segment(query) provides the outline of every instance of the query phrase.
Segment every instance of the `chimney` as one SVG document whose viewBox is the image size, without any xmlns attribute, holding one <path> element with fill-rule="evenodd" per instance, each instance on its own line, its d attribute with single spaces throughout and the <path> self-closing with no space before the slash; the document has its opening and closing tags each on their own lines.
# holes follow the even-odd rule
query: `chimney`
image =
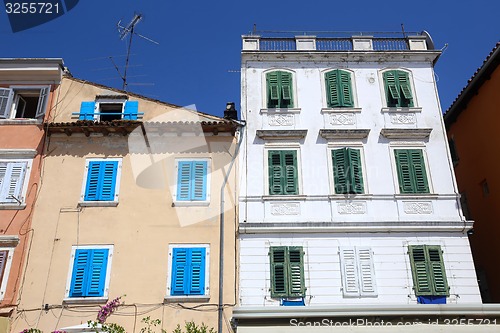
<svg viewBox="0 0 500 333">
<path fill-rule="evenodd" d="M 235 108 L 235 103 L 233 102 L 229 102 L 226 104 L 226 108 L 224 111 L 224 119 L 229 119 L 238 120 L 237 111 Z"/>
</svg>

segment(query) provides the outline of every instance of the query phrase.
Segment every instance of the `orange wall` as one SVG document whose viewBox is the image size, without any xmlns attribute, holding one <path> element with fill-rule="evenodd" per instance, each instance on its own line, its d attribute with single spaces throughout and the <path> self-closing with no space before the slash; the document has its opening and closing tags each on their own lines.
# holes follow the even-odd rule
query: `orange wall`
<svg viewBox="0 0 500 333">
<path fill-rule="evenodd" d="M 500 67 L 497 67 L 491 78 L 484 83 L 462 112 L 455 123 L 448 126 L 448 138 L 454 139 L 459 161 L 455 168 L 458 186 L 461 193 L 465 193 L 471 217 L 474 221 L 474 233 L 470 238 L 472 250 L 477 269 L 485 269 L 487 276 L 488 284 L 492 301 L 500 302 L 500 267 L 497 262 L 500 255 L 499 237 L 500 233 L 500 80 Z M 489 189 L 489 194 L 484 196 L 481 182 L 486 179 Z"/>
<path fill-rule="evenodd" d="M 45 133 L 41 124 L 37 125 L 30 125 L 8 124 L 0 124 L 0 149 L 33 149 L 37 151 L 37 155 L 34 157 L 28 182 L 28 186 L 26 194 L 26 208 L 19 210 L 6 210 L 0 209 L 0 236 L 18 236 L 20 240 L 19 244 L 15 248 L 10 271 L 5 295 L 3 299 L 0 303 L 0 308 L 7 307 L 17 303 L 17 298 L 25 260 L 25 253 L 29 246 L 29 240 L 31 237 L 31 220 L 37 193 L 40 187 L 41 154 L 43 149 L 43 145 Z M 54 92 L 52 92 L 47 105 L 47 109 L 45 117 L 47 119 L 53 103 Z"/>
</svg>

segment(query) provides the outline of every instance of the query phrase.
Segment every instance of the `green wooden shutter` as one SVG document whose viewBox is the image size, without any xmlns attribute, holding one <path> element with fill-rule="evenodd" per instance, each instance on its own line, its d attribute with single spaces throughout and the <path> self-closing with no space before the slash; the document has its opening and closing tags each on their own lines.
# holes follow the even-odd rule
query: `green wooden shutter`
<svg viewBox="0 0 500 333">
<path fill-rule="evenodd" d="M 281 83 L 282 100 L 280 104 L 281 107 L 293 107 L 292 96 L 292 74 L 287 72 L 280 72 L 281 80 L 280 85 Z"/>
<path fill-rule="evenodd" d="M 397 101 L 400 97 L 399 91 L 396 80 L 396 75 L 395 71 L 388 71 L 383 74 L 384 78 L 385 88 L 390 98 Z M 391 106 L 395 106 L 397 105 L 393 105 Z M 388 103 L 389 104 L 389 100 Z"/>
<path fill-rule="evenodd" d="M 281 151 L 268 151 L 268 161 L 269 183 L 269 195 L 277 195 L 284 194 L 284 172 L 282 162 L 282 156 Z"/>
<path fill-rule="evenodd" d="M 331 108 L 340 106 L 339 90 L 337 76 L 338 72 L 335 70 L 325 73 L 325 80 L 327 91 L 327 106 Z"/>
<path fill-rule="evenodd" d="M 267 107 L 269 108 L 273 108 L 277 106 L 279 102 L 279 88 L 278 73 L 280 72 L 271 72 L 266 75 L 268 98 Z"/>
<path fill-rule="evenodd" d="M 429 262 L 429 266 L 431 274 L 433 290 L 433 295 L 449 295 L 449 290 L 447 282 L 444 264 L 442 257 L 442 252 L 440 246 L 426 246 Z"/>
<path fill-rule="evenodd" d="M 429 193 L 429 189 L 426 172 L 424 160 L 422 150 L 418 149 L 407 150 L 410 158 L 413 177 L 414 183 L 414 193 Z"/>
<path fill-rule="evenodd" d="M 413 177 L 411 169 L 409 151 L 410 150 L 398 149 L 394 151 L 396 160 L 398 174 L 398 178 L 400 193 L 415 193 Z"/>
<path fill-rule="evenodd" d="M 401 71 L 397 71 L 399 85 L 403 96 L 405 99 L 410 100 L 413 98 L 409 81 L 409 77 L 408 73 Z"/>
<path fill-rule="evenodd" d="M 297 159 L 297 152 L 294 150 L 288 150 L 286 151 L 282 151 L 282 159 L 284 163 L 285 173 L 284 193 L 282 194 L 289 195 L 294 195 L 298 194 L 298 182 Z"/>
<path fill-rule="evenodd" d="M 287 247 L 288 253 L 288 263 L 289 275 L 288 273 L 289 280 L 289 284 L 288 297 L 300 297 L 305 295 L 304 270 L 303 255 L 303 251 L 302 247 Z"/>
<path fill-rule="evenodd" d="M 336 194 L 344 194 L 348 193 L 348 166 L 347 164 L 348 162 L 346 154 L 346 149 L 344 148 L 332 150 L 332 158 L 334 177 L 334 185 Z"/>
<path fill-rule="evenodd" d="M 349 160 L 349 170 L 350 168 L 349 177 L 350 175 L 349 193 L 360 194 L 364 193 L 364 189 L 362 171 L 361 157 L 360 150 L 358 149 L 347 148 L 346 150 Z"/>
<path fill-rule="evenodd" d="M 348 72 L 339 70 L 338 72 L 338 76 L 340 79 L 340 86 L 342 94 L 342 106 L 346 107 L 350 107 L 354 106 L 352 93 L 351 82 L 351 74 Z"/>
<path fill-rule="evenodd" d="M 429 269 L 424 246 L 410 246 L 409 248 L 410 260 L 414 285 L 415 295 L 417 296 L 432 295 L 433 293 L 431 285 L 432 285 L 431 279 L 429 273 Z"/>
<path fill-rule="evenodd" d="M 270 247 L 270 257 L 271 285 L 271 297 L 284 297 L 288 296 L 288 271 L 286 265 L 286 247 Z"/>
</svg>

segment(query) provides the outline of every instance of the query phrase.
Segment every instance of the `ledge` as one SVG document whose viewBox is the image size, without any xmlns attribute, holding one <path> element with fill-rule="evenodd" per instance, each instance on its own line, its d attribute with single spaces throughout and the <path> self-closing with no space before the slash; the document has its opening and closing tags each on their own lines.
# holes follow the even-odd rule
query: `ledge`
<svg viewBox="0 0 500 333">
<path fill-rule="evenodd" d="M 176 303 L 195 302 L 208 302 L 210 299 L 210 295 L 196 295 L 194 296 L 165 296 L 164 299 L 164 303 Z"/>
<path fill-rule="evenodd" d="M 108 299 L 108 297 L 76 297 L 72 298 L 68 297 L 63 299 L 63 303 L 66 304 L 103 304 L 107 303 Z"/>
<path fill-rule="evenodd" d="M 16 235 L 12 235 L 14 236 L 0 236 L 0 246 L 3 247 L 16 247 L 18 244 L 20 240 L 18 236 Z"/>
<path fill-rule="evenodd" d="M 83 207 L 115 207 L 118 205 L 118 201 L 89 201 L 85 202 L 80 202 L 79 201 L 78 206 Z"/>
<path fill-rule="evenodd" d="M 41 125 L 42 123 L 42 119 L 0 119 L 0 125 Z"/>
<path fill-rule="evenodd" d="M 265 109 L 261 109 L 260 111 L 261 115 L 263 113 L 297 113 L 297 114 L 301 112 L 301 108 L 263 108 Z"/>
<path fill-rule="evenodd" d="M 256 133 L 257 137 L 267 140 L 272 139 L 280 140 L 285 139 L 296 139 L 296 140 L 305 138 L 306 135 L 308 130 L 257 130 Z"/>
<path fill-rule="evenodd" d="M 306 195 L 265 195 L 261 197 L 263 201 L 305 201 L 306 199 Z"/>
<path fill-rule="evenodd" d="M 323 113 L 360 113 L 362 110 L 362 108 L 346 107 L 342 108 L 322 108 L 321 111 Z"/>
<path fill-rule="evenodd" d="M 329 233 L 362 232 L 367 232 L 374 233 L 379 232 L 383 233 L 392 232 L 436 232 L 440 231 L 449 232 L 459 232 L 464 233 L 473 227 L 473 221 L 393 221 L 371 222 L 328 222 L 247 222 L 239 224 L 239 233 L 244 234 L 281 233 L 304 233 L 302 232 L 316 233 L 331 232 Z"/>
<path fill-rule="evenodd" d="M 207 207 L 210 205 L 210 201 L 174 201 L 171 206 L 174 207 L 189 207 L 196 206 L 203 207 Z"/>
<path fill-rule="evenodd" d="M 0 210 L 22 210 L 26 208 L 26 204 L 25 203 L 21 204 L 13 203 L 0 203 Z"/>
<path fill-rule="evenodd" d="M 38 154 L 37 150 L 33 149 L 0 149 L 0 157 L 3 158 L 33 158 Z"/>
<path fill-rule="evenodd" d="M 370 131 L 370 129 L 320 129 L 319 133 L 323 138 L 328 139 L 362 139 L 367 138 Z"/>
<path fill-rule="evenodd" d="M 391 139 L 423 139 L 428 138 L 432 130 L 432 128 L 409 129 L 389 128 L 385 128 L 381 130 L 380 134 L 386 138 Z"/>
<path fill-rule="evenodd" d="M 382 113 L 387 112 L 402 113 L 406 113 L 410 112 L 414 113 L 418 112 L 422 112 L 422 107 L 383 107 L 381 110 Z"/>
</svg>

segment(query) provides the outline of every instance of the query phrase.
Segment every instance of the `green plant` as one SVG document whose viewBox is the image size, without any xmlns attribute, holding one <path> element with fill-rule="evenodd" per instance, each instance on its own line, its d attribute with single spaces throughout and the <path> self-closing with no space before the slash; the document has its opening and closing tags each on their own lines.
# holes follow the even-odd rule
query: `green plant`
<svg viewBox="0 0 500 333">
<path fill-rule="evenodd" d="M 199 326 L 192 321 L 188 322 L 185 322 L 185 324 L 184 331 L 178 323 L 177 327 L 174 329 L 173 333 L 215 333 L 215 329 L 213 328 L 208 328 L 208 326 L 203 323 Z"/>
<path fill-rule="evenodd" d="M 142 323 L 146 324 L 146 327 L 141 328 L 140 333 L 154 333 L 154 330 L 152 329 L 161 324 L 161 320 L 159 319 L 151 319 L 149 315 L 141 320 Z M 165 330 L 161 329 L 161 331 L 162 333 L 166 332 Z"/>
</svg>

